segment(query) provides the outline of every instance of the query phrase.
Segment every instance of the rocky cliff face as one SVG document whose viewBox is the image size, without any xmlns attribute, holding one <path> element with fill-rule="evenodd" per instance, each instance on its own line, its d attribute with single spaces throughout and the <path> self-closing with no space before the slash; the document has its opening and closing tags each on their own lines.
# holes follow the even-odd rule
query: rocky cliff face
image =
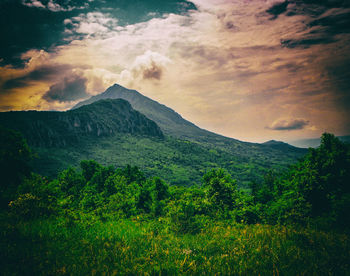
<svg viewBox="0 0 350 276">
<path fill-rule="evenodd" d="M 17 130 L 21 132 L 31 146 L 64 146 L 76 143 L 88 136 L 97 137 L 108 136 L 112 136 L 118 133 L 127 133 L 137 135 L 145 135 L 159 138 L 163 138 L 163 134 L 157 124 L 139 112 L 133 109 L 127 101 L 120 99 L 111 100 L 111 99 L 99 101 L 89 105 L 83 106 L 77 109 L 64 112 L 42 111 L 17 111 L 0 113 L 0 124 L 5 127 Z"/>
</svg>

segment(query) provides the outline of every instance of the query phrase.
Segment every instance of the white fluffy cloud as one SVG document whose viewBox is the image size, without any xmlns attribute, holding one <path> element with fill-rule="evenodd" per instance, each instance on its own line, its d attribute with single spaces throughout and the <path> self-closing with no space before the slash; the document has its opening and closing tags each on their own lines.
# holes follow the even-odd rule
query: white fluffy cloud
<svg viewBox="0 0 350 276">
<path fill-rule="evenodd" d="M 113 31 L 118 25 L 118 20 L 114 18 L 108 17 L 107 15 L 100 12 L 88 12 L 90 13 L 80 15 L 64 21 L 64 23 L 66 26 L 66 32 L 74 33 L 72 32 L 72 28 L 75 33 L 91 35 L 103 37 L 108 36 L 110 31 Z"/>
<path fill-rule="evenodd" d="M 53 0 L 49 0 L 46 4 L 40 0 L 22 0 L 22 4 L 29 7 L 38 8 L 47 9 L 53 12 L 71 11 L 75 9 L 83 9 L 87 7 L 87 3 L 83 6 L 79 6 L 79 7 L 67 5 L 66 6 L 62 6 Z"/>
</svg>

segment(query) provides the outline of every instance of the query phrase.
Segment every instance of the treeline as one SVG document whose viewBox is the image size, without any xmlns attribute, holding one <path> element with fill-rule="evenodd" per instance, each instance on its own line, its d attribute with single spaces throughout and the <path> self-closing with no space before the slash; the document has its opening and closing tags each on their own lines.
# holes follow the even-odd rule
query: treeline
<svg viewBox="0 0 350 276">
<path fill-rule="evenodd" d="M 67 216 L 73 221 L 82 219 L 107 221 L 128 218 L 134 218 L 146 220 L 159 219 L 168 224 L 170 229 L 178 233 L 198 233 L 213 220 L 227 220 L 241 224 L 288 224 L 311 225 L 326 228 L 346 228 L 350 226 L 350 220 L 348 214 L 350 210 L 350 153 L 349 146 L 343 143 L 333 135 L 326 133 L 322 135 L 321 147 L 315 149 L 310 149 L 304 158 L 285 172 L 277 172 L 271 171 L 265 175 L 263 183 L 251 183 L 251 193 L 245 193 L 237 189 L 237 183 L 224 169 L 209 170 L 197 186 L 186 187 L 170 186 L 158 177 L 147 178 L 139 168 L 129 165 L 123 168 L 105 167 L 92 160 L 82 161 L 79 169 L 69 168 L 59 173 L 57 178 L 50 181 L 44 177 L 30 172 L 26 162 L 33 156 L 24 139 L 16 132 L 2 130 L 0 140 L 2 146 L 0 163 L 2 179 L 1 192 L 2 207 L 14 218 L 25 220 L 48 216 Z"/>
</svg>

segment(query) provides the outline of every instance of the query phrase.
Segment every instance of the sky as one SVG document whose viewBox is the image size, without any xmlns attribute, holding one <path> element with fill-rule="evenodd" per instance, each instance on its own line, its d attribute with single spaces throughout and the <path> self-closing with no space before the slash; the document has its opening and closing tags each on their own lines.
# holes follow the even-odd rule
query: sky
<svg viewBox="0 0 350 276">
<path fill-rule="evenodd" d="M 325 131 L 340 135 L 350 135 L 350 0 L 175 0 L 87 0 L 0 0 L 0 111 L 21 110 L 68 110 L 79 101 L 102 92 L 115 83 L 138 91 L 144 95 L 170 107 L 197 126 L 223 135 L 245 141 L 262 142 L 273 139 L 285 141 L 318 137 Z"/>
</svg>

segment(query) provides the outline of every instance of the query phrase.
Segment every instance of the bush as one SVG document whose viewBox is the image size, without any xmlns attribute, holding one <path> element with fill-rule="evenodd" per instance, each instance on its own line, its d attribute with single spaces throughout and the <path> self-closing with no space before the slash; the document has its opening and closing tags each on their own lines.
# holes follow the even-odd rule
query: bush
<svg viewBox="0 0 350 276">
<path fill-rule="evenodd" d="M 25 193 L 27 194 L 20 195 L 16 200 L 10 202 L 8 205 L 11 214 L 21 219 L 31 219 L 41 217 L 50 214 L 50 208 L 44 204 L 43 203 L 40 198 L 29 193 Z"/>
<path fill-rule="evenodd" d="M 170 216 L 171 228 L 174 232 L 182 234 L 196 234 L 200 232 L 202 227 L 199 221 L 199 218 L 196 214 L 197 211 L 194 205 L 190 202 L 180 201 L 177 205 L 172 207 L 169 216 Z"/>
</svg>

